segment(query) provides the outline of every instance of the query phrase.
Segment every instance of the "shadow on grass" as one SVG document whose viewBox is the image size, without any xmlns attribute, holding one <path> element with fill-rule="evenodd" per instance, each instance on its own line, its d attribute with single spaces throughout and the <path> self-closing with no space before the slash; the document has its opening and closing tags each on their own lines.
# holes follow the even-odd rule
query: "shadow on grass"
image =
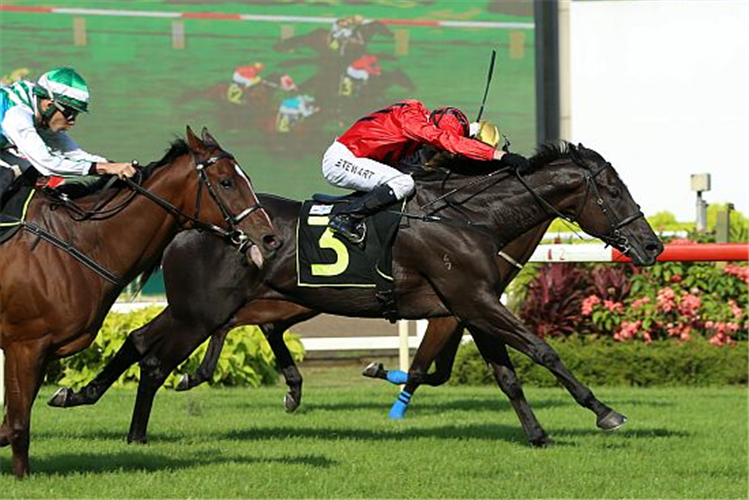
<svg viewBox="0 0 749 500">
<path fill-rule="evenodd" d="M 140 448 L 136 450 L 97 454 L 93 453 L 81 454 L 57 454 L 45 457 L 31 457 L 33 476 L 52 475 L 69 475 L 83 473 L 132 472 L 136 471 L 151 472 L 166 470 L 189 469 L 199 466 L 232 463 L 261 464 L 277 463 L 287 465 L 303 465 L 318 468 L 328 468 L 338 465 L 336 461 L 321 455 L 309 455 L 255 458 L 235 455 L 221 456 L 220 452 L 196 454 L 186 450 L 183 457 L 167 456 L 161 454 L 149 453 L 146 449 Z M 9 475 L 8 467 L 3 467 L 3 475 Z"/>
<path fill-rule="evenodd" d="M 269 428 L 254 428 L 242 430 L 215 433 L 217 439 L 257 441 L 261 440 L 300 439 L 315 439 L 330 440 L 347 439 L 377 443 L 381 442 L 418 440 L 428 438 L 450 440 L 499 440 L 523 446 L 527 445 L 526 437 L 519 424 L 515 426 L 496 424 L 483 424 L 479 425 L 451 425 L 424 428 L 362 429 L 329 429 L 293 426 L 280 426 Z M 688 433 L 663 429 L 638 429 L 630 430 L 624 429 L 610 434 L 592 426 L 588 429 L 551 428 L 547 430 L 552 438 L 559 437 L 574 437 L 604 435 L 619 435 L 638 438 L 669 437 L 689 437 Z M 565 446 L 569 443 L 558 443 L 557 445 Z M 392 426 L 397 426 L 399 422 L 394 422 Z"/>
</svg>

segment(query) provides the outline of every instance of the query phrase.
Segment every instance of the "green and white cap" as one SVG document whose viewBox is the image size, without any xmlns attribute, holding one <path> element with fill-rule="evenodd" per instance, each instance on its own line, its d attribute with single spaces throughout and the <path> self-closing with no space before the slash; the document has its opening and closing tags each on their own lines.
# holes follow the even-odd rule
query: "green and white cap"
<svg viewBox="0 0 749 500">
<path fill-rule="evenodd" d="M 88 112 L 89 94 L 88 86 L 83 78 L 75 71 L 75 70 L 66 67 L 51 70 L 43 74 L 39 79 L 33 91 L 42 98 L 49 98 L 57 101 L 61 104 L 77 110 L 80 112 Z"/>
</svg>

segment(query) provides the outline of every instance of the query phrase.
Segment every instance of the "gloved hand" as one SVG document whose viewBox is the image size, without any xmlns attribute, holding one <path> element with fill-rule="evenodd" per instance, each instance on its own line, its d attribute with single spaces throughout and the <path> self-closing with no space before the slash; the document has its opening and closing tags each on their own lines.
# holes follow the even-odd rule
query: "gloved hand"
<svg viewBox="0 0 749 500">
<path fill-rule="evenodd" d="M 505 165 L 518 170 L 522 172 L 529 167 L 529 163 L 527 159 L 521 155 L 514 153 L 508 152 L 503 155 L 500 161 Z"/>
</svg>

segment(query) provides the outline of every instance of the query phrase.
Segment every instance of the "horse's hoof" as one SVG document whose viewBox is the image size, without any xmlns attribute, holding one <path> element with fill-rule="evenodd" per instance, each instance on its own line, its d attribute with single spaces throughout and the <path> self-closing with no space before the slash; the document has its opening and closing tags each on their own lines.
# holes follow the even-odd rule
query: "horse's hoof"
<svg viewBox="0 0 749 500">
<path fill-rule="evenodd" d="M 386 377 L 384 368 L 382 363 L 372 362 L 363 370 L 362 375 L 366 377 L 373 378 L 384 378 Z"/>
<path fill-rule="evenodd" d="M 60 387 L 54 394 L 48 402 L 48 406 L 63 408 L 67 406 L 69 401 L 74 393 L 73 389 L 66 387 Z"/>
<path fill-rule="evenodd" d="M 623 415 L 613 410 L 611 410 L 597 420 L 597 426 L 602 429 L 607 430 L 614 430 L 622 426 L 627 422 L 627 418 Z"/>
<path fill-rule="evenodd" d="M 290 394 L 286 394 L 284 397 L 284 406 L 287 413 L 292 413 L 299 407 L 300 403 Z"/>
<path fill-rule="evenodd" d="M 145 436 L 135 437 L 137 436 L 128 435 L 127 438 L 127 444 L 147 445 L 147 439 Z"/>
<path fill-rule="evenodd" d="M 393 420 L 401 420 L 406 417 L 406 413 L 408 406 L 397 400 L 392 407 L 389 413 L 389 418 Z"/>
<path fill-rule="evenodd" d="M 175 387 L 175 391 L 181 392 L 190 389 L 189 380 L 189 375 L 184 373 Z"/>
<path fill-rule="evenodd" d="M 529 439 L 529 443 L 530 443 L 532 447 L 543 448 L 551 446 L 554 444 L 554 441 L 546 435 L 543 435 L 542 437 Z"/>
</svg>

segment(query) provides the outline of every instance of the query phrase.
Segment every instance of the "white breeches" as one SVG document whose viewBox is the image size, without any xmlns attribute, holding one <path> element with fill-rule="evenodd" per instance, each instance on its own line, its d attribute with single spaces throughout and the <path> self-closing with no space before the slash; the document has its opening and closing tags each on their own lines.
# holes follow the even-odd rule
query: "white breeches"
<svg viewBox="0 0 749 500">
<path fill-rule="evenodd" d="M 414 190 L 414 182 L 411 176 L 403 173 L 392 167 L 371 159 L 357 157 L 344 145 L 335 140 L 324 155 L 322 162 L 323 177 L 331 184 L 338 187 L 368 192 L 380 185 L 387 184 L 392 190 L 398 201 L 411 194 Z"/>
</svg>

